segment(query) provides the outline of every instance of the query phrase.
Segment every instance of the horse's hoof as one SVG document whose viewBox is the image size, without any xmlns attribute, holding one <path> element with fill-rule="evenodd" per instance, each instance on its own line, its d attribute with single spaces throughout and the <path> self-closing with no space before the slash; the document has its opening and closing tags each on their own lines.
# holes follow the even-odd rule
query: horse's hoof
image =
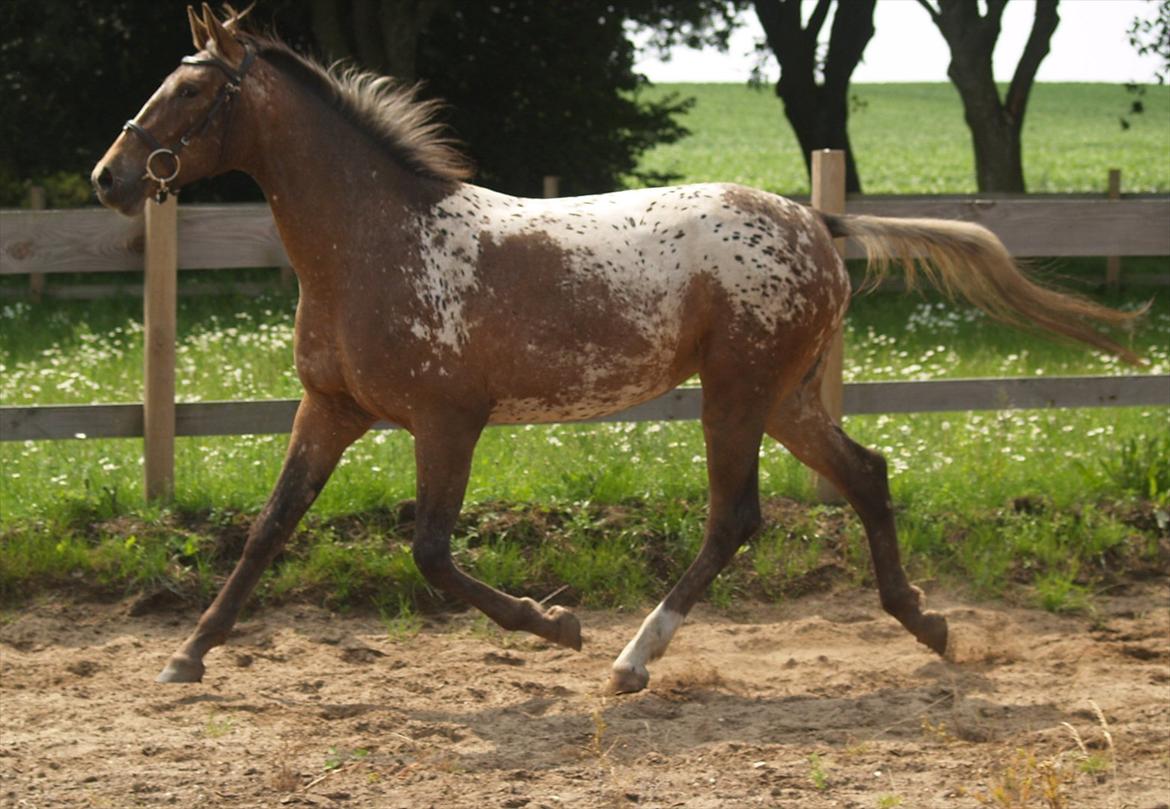
<svg viewBox="0 0 1170 809">
<path fill-rule="evenodd" d="M 560 645 L 580 651 L 582 647 L 582 641 L 580 623 L 576 616 L 568 610 L 559 606 L 553 606 L 546 612 L 545 617 L 553 626 L 548 639 Z"/>
<path fill-rule="evenodd" d="M 166 665 L 155 681 L 159 683 L 187 683 L 200 682 L 205 669 L 202 662 L 180 654 L 176 654 L 170 658 Z"/>
<path fill-rule="evenodd" d="M 627 664 L 615 665 L 611 672 L 609 683 L 609 692 L 616 694 L 634 693 L 641 691 L 649 684 L 649 672 L 644 666 L 632 666 Z"/>
<path fill-rule="evenodd" d="M 927 612 L 921 615 L 914 633 L 919 642 L 925 645 L 937 654 L 945 658 L 947 649 L 949 632 L 946 617 L 936 612 Z"/>
</svg>

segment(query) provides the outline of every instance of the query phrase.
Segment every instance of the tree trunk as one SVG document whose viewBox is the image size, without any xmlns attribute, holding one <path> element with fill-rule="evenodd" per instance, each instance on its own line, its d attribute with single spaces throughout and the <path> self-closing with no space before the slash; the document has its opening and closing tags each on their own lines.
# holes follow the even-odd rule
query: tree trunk
<svg viewBox="0 0 1170 809">
<path fill-rule="evenodd" d="M 811 177 L 811 152 L 822 149 L 840 149 L 846 152 L 846 191 L 853 193 L 861 192 L 861 181 L 848 135 L 849 87 L 850 78 L 874 32 L 873 13 L 876 0 L 853 0 L 838 3 L 831 30 L 828 51 L 823 68 L 823 82 L 817 82 L 817 38 L 832 4 L 832 0 L 818 0 L 806 26 L 802 26 L 800 0 L 756 0 L 755 8 L 770 47 L 780 63 L 781 73 L 775 92 L 783 103 L 785 114 L 796 135 L 806 167 Z"/>
<path fill-rule="evenodd" d="M 1023 170 L 1021 136 L 1028 98 L 1040 63 L 1048 51 L 1051 38 L 1058 24 L 1057 0 L 1037 0 L 1032 30 L 1008 90 L 1006 98 L 1001 100 L 992 69 L 992 55 L 1000 33 L 1002 16 L 1007 0 L 986 0 L 987 14 L 981 16 L 977 0 L 939 0 L 937 9 L 927 0 L 917 0 L 929 13 L 946 40 L 952 54 L 948 74 L 959 93 L 964 107 L 965 119 L 972 135 L 978 191 L 1024 193 L 1026 188 Z"/>
</svg>

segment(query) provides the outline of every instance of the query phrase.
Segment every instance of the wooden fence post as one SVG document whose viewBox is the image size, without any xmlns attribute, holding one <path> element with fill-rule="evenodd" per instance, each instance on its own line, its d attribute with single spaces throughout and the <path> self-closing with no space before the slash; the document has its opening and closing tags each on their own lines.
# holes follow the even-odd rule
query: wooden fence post
<svg viewBox="0 0 1170 809">
<path fill-rule="evenodd" d="M 544 198 L 552 198 L 559 197 L 559 183 L 560 177 L 555 175 L 545 175 L 543 179 L 542 189 Z"/>
<path fill-rule="evenodd" d="M 177 198 L 172 193 L 163 204 L 148 200 L 145 211 L 144 312 L 144 455 L 145 493 L 148 500 L 171 498 L 174 488 L 175 394 L 175 364 L 177 268 Z"/>
<path fill-rule="evenodd" d="M 1121 258 L 1117 256 L 1109 256 L 1106 260 L 1106 288 L 1114 291 L 1120 286 L 1121 272 Z M 1111 200 L 1119 200 L 1121 196 L 1121 169 L 1109 169 L 1108 176 L 1107 196 Z"/>
<path fill-rule="evenodd" d="M 845 209 L 845 155 L 842 150 L 817 150 L 812 153 L 812 176 L 811 203 L 814 208 L 830 213 L 843 213 Z M 843 416 L 844 387 L 843 382 L 843 332 L 838 331 L 833 337 L 825 362 L 826 366 L 822 383 L 821 397 L 827 411 L 836 424 L 840 424 Z M 823 502 L 842 502 L 842 496 L 828 481 L 818 476 L 814 476 L 818 498 Z M 844 240 L 838 239 L 835 243 L 839 253 L 844 254 Z"/>
<path fill-rule="evenodd" d="M 41 302 L 43 298 L 46 278 L 45 273 L 29 273 L 29 292 L 31 300 L 35 303 Z M 35 210 L 41 210 L 47 207 L 45 188 L 41 186 L 35 185 L 28 189 L 28 208 Z"/>
</svg>

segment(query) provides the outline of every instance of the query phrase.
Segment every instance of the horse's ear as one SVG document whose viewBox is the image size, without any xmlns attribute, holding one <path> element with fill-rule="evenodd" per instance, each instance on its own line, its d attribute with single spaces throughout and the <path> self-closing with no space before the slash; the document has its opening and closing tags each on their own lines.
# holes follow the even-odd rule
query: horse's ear
<svg viewBox="0 0 1170 809">
<path fill-rule="evenodd" d="M 239 22 L 252 11 L 256 3 L 254 2 L 241 11 L 237 11 L 232 5 L 225 3 L 223 7 L 228 16 L 224 23 L 224 28 L 235 33 L 239 31 Z"/>
<path fill-rule="evenodd" d="M 207 29 L 211 47 L 221 57 L 230 60 L 243 57 L 243 48 L 228 28 L 221 24 L 212 11 L 209 5 L 205 1 L 202 5 L 203 17 L 203 24 Z"/>
<path fill-rule="evenodd" d="M 188 5 L 187 12 L 192 34 L 192 39 L 196 52 L 205 48 L 210 35 L 206 28 L 196 14 L 192 6 Z"/>
</svg>

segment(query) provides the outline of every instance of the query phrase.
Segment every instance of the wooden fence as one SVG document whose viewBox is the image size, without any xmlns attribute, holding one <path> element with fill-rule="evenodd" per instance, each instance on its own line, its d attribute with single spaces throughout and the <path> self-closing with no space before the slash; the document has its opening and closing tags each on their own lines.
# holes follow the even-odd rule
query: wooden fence
<svg viewBox="0 0 1170 809">
<path fill-rule="evenodd" d="M 22 407 L 0 407 L 0 441 L 144 436 L 148 496 L 166 496 L 173 488 L 173 449 L 174 437 L 288 432 L 297 402 L 284 400 L 175 404 L 174 399 L 175 276 L 178 269 L 281 267 L 289 263 L 266 205 L 194 205 L 177 208 L 173 198 L 161 207 L 148 202 L 148 216 L 131 220 L 101 209 L 57 211 L 0 211 L 0 275 L 145 271 L 146 380 L 143 403 Z M 888 216 L 920 216 L 975 221 L 993 229 L 1015 256 L 1170 256 L 1170 195 L 1120 196 L 1067 195 L 1016 197 L 857 197 L 843 201 L 849 212 Z M 1170 375 L 956 380 L 855 383 L 839 387 L 840 414 L 899 413 L 986 409 L 1170 405 Z M 700 415 L 700 390 L 679 389 L 650 402 L 603 419 L 627 421 L 694 419 Z M 824 206 L 845 199 L 840 187 L 843 174 L 821 164 L 813 199 Z M 831 155 L 819 155 L 816 162 L 840 159 Z M 860 256 L 851 245 L 845 255 Z"/>
</svg>

